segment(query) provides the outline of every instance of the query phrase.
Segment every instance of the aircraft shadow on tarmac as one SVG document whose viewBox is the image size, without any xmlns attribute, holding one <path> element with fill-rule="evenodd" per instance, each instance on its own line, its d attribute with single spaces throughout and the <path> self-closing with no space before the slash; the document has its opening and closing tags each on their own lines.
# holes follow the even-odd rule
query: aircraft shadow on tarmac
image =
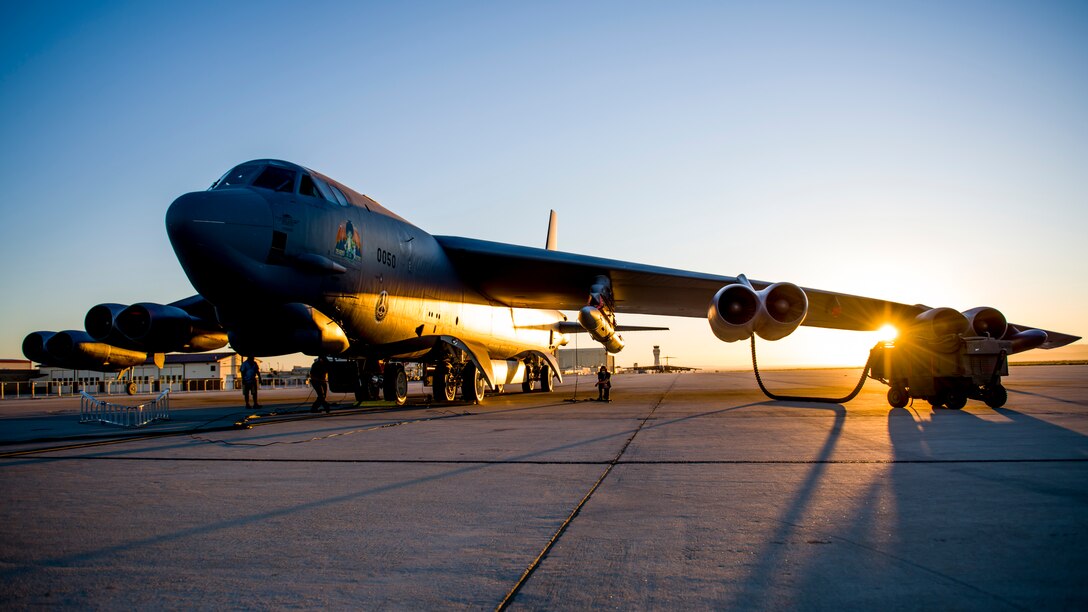
<svg viewBox="0 0 1088 612">
<path fill-rule="evenodd" d="M 1009 408 L 992 411 L 1005 419 L 986 419 L 967 411 L 935 410 L 929 420 L 904 407 L 888 412 L 888 432 L 894 456 L 885 471 L 877 465 L 870 483 L 856 496 L 837 499 L 843 515 L 828 529 L 816 502 L 842 484 L 847 465 L 830 466 L 826 463 L 842 433 L 844 409 L 834 405 L 835 418 L 820 453 L 777 520 L 773 535 L 766 539 L 739 591 L 721 606 L 759 610 L 808 600 L 850 602 L 860 607 L 876 605 L 898 591 L 907 594 L 890 598 L 913 608 L 1065 607 L 1083 605 L 1082 570 L 1062 570 L 1083 567 L 1087 556 L 1078 544 L 1088 503 L 1082 462 L 1088 457 L 1088 437 Z"/>
</svg>

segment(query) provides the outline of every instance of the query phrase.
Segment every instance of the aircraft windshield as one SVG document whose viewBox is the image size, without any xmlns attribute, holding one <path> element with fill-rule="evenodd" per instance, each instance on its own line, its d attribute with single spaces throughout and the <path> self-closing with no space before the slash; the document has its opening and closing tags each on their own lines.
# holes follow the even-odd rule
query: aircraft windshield
<svg viewBox="0 0 1088 612">
<path fill-rule="evenodd" d="M 242 164 L 225 173 L 212 187 L 212 189 L 222 189 L 241 186 L 248 185 L 262 168 L 262 164 Z"/>
<path fill-rule="evenodd" d="M 260 174 L 254 182 L 252 186 L 256 187 L 269 189 L 280 192 L 293 192 L 295 189 L 295 184 L 296 172 L 291 169 L 274 166 L 267 166 Z"/>
</svg>

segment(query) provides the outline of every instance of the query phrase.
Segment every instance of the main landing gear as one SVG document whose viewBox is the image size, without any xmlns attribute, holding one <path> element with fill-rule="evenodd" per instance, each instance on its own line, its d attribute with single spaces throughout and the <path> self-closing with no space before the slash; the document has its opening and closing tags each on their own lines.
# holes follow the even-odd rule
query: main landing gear
<svg viewBox="0 0 1088 612">
<path fill-rule="evenodd" d="M 439 403 L 455 401 L 459 396 L 463 402 L 480 403 L 488 391 L 486 379 L 473 361 L 467 359 L 457 360 L 452 357 L 439 363 L 429 370 L 434 401 Z M 541 359 L 529 357 L 523 363 L 523 375 L 521 386 L 523 392 L 533 392 L 538 386 L 542 392 L 552 392 L 554 388 L 554 373 L 551 367 Z M 499 394 L 503 393 L 504 385 L 498 383 L 492 393 Z"/>
</svg>

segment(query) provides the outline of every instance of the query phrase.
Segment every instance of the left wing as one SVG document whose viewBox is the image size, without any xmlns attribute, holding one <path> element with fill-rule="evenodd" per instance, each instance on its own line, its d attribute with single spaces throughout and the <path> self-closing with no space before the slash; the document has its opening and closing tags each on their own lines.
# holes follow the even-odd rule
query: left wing
<svg viewBox="0 0 1088 612">
<path fill-rule="evenodd" d="M 435 236 L 457 269 L 463 281 L 491 299 L 513 307 L 577 310 L 586 305 L 589 289 L 598 275 L 610 278 L 617 312 L 705 318 L 712 298 L 723 287 L 742 282 L 740 278 L 702 273 L 529 247 L 451 236 Z M 808 299 L 808 312 L 801 325 L 842 330 L 874 331 L 886 324 L 905 326 L 930 307 L 914 305 L 802 287 Z M 1076 341 L 1079 337 L 1045 330 L 1048 338 L 1039 348 L 1054 348 Z M 766 289 L 772 283 L 752 280 L 754 290 Z M 1036 329 L 1027 325 L 1009 324 L 1010 330 Z"/>
</svg>

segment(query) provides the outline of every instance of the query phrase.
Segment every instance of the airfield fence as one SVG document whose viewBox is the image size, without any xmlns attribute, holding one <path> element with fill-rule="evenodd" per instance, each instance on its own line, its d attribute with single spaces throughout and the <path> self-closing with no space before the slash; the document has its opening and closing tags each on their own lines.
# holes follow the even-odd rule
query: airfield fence
<svg viewBox="0 0 1088 612">
<path fill-rule="evenodd" d="M 80 423 L 100 423 L 133 428 L 143 426 L 156 420 L 170 420 L 169 407 L 169 389 L 163 391 L 153 400 L 134 406 L 126 406 L 105 401 L 94 397 L 84 392 L 80 392 Z"/>
<path fill-rule="evenodd" d="M 197 392 L 241 389 L 240 381 L 235 380 L 233 384 L 218 378 L 206 378 L 202 379 L 190 379 L 168 382 L 164 381 L 140 379 L 136 382 L 125 380 L 107 380 L 93 379 L 74 382 L 70 380 L 10 381 L 0 383 L 0 400 L 54 397 L 74 397 L 84 392 L 108 395 L 127 395 L 129 384 L 135 384 L 135 393 L 140 394 L 154 393 L 169 390 L 173 392 Z M 283 389 L 307 387 L 309 379 L 278 377 L 262 380 L 261 390 Z"/>
</svg>

